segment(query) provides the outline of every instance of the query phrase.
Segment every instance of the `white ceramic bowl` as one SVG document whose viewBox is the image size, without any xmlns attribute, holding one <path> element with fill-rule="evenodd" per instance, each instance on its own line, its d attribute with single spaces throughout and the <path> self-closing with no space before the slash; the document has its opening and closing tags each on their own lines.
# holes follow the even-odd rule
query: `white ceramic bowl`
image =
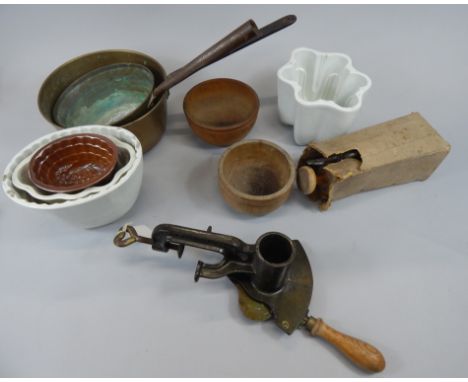
<svg viewBox="0 0 468 382">
<path fill-rule="evenodd" d="M 353 121 L 361 108 L 364 94 L 371 88 L 371 79 L 366 75 L 356 70 L 352 65 L 351 58 L 345 54 L 320 52 L 309 48 L 298 48 L 292 51 L 290 60 L 277 71 L 278 105 L 280 117 L 283 123 L 294 125 L 294 138 L 297 144 L 304 145 L 312 141 L 325 140 L 349 132 Z"/>
<path fill-rule="evenodd" d="M 61 218 L 81 227 L 90 228 L 101 226 L 113 222 L 122 216 L 132 207 L 138 196 L 141 186 L 143 170 L 143 156 L 141 144 L 136 136 L 126 129 L 108 126 L 92 125 L 64 129 L 51 133 L 36 140 L 21 150 L 18 154 L 14 156 L 5 169 L 2 182 L 4 192 L 13 201 L 25 207 L 43 211 L 49 211 Z M 95 133 L 116 138 L 131 145 L 135 149 L 136 155 L 132 165 L 119 182 L 102 192 L 90 195 L 86 198 L 51 204 L 37 202 L 25 192 L 14 187 L 12 181 L 12 175 L 14 170 L 26 157 L 34 152 L 39 148 L 56 139 L 78 133 Z"/>
<path fill-rule="evenodd" d="M 135 149 L 131 145 L 116 138 L 111 136 L 107 137 L 115 143 L 119 150 L 119 160 L 122 155 L 125 155 L 126 163 L 120 168 L 116 172 L 108 183 L 98 186 L 90 187 L 76 193 L 67 193 L 61 192 L 53 193 L 49 193 L 38 188 L 33 184 L 29 177 L 28 172 L 29 163 L 34 154 L 34 152 L 25 158 L 17 165 L 12 174 L 12 182 L 14 187 L 18 189 L 26 192 L 34 199 L 39 202 L 47 202 L 48 204 L 59 203 L 65 202 L 63 201 L 80 199 L 99 192 L 103 192 L 118 182 L 121 178 L 131 167 L 136 155 Z"/>
</svg>

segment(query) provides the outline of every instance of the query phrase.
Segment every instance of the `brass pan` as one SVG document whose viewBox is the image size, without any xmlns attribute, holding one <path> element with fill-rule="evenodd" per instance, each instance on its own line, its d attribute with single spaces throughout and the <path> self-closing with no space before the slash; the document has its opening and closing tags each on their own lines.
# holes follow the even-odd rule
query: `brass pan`
<svg viewBox="0 0 468 382">
<path fill-rule="evenodd" d="M 38 97 L 38 103 L 39 109 L 44 118 L 58 129 L 64 128 L 54 121 L 53 114 L 53 108 L 58 98 L 69 85 L 80 77 L 93 70 L 103 66 L 119 63 L 135 63 L 143 65 L 150 69 L 154 76 L 156 83 L 162 82 L 166 77 L 166 73 L 160 63 L 151 57 L 143 53 L 129 50 L 103 50 L 82 55 L 72 59 L 55 69 L 46 79 L 40 89 Z M 149 110 L 139 117 L 121 126 L 133 132 L 139 139 L 145 152 L 158 143 L 165 129 L 166 123 L 166 106 L 167 98 L 169 93 L 167 92 L 155 102 Z"/>
</svg>

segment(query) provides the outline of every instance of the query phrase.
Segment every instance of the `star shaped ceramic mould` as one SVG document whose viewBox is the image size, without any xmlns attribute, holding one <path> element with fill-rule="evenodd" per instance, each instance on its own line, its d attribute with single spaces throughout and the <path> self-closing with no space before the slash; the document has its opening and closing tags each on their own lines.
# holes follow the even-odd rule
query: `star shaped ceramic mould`
<svg viewBox="0 0 468 382">
<path fill-rule="evenodd" d="M 294 138 L 297 144 L 304 145 L 312 141 L 322 141 L 349 132 L 353 121 L 361 108 L 364 96 L 371 86 L 371 79 L 365 74 L 355 69 L 349 56 L 339 53 L 320 52 L 313 49 L 301 47 L 294 50 L 289 61 L 277 71 L 278 87 L 278 105 L 281 121 L 286 124 L 294 126 Z"/>
</svg>

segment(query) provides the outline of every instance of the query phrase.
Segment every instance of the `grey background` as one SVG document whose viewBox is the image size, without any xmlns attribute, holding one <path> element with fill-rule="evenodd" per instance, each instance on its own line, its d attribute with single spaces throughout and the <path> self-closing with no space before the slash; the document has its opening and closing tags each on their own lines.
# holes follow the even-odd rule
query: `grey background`
<svg viewBox="0 0 468 382">
<path fill-rule="evenodd" d="M 239 6 L 0 6 L 0 113 L 1 119 L 0 164 L 3 169 L 14 154 L 32 140 L 53 130 L 36 109 L 36 96 L 41 83 L 53 69 L 72 57 L 99 49 L 128 48 L 145 52 L 159 60 L 168 71 L 174 70 L 249 17 L 261 26 L 291 12 L 299 16 L 296 25 L 200 72 L 171 90 L 168 130 L 159 145 L 145 155 L 144 182 L 136 204 L 126 216 L 108 226 L 92 230 L 80 230 L 45 213 L 23 209 L 0 194 L 0 376 L 365 376 L 341 357 L 332 348 L 300 331 L 288 337 L 272 323 L 254 323 L 244 318 L 238 308 L 236 292 L 227 279 L 192 283 L 196 260 L 210 257 L 188 248 L 180 261 L 174 254 L 158 254 L 146 246 L 134 246 L 124 250 L 113 247 L 112 239 L 118 227 L 126 222 L 151 226 L 164 222 L 203 228 L 213 224 L 214 231 L 235 235 L 250 243 L 265 231 L 278 230 L 302 241 L 313 267 L 315 282 L 310 311 L 337 328 L 369 341 L 384 353 L 388 366 L 381 376 L 468 376 L 468 296 L 467 167 L 468 135 L 467 130 L 468 38 L 468 8 L 464 6 Z M 251 84 L 262 101 L 258 121 L 248 138 L 265 138 L 280 144 L 296 161 L 303 149 L 293 143 L 292 129 L 279 123 L 276 106 L 276 70 L 288 60 L 292 48 L 302 46 L 350 54 L 356 68 L 370 75 L 374 83 L 354 127 L 361 128 L 418 110 L 452 145 L 451 153 L 429 180 L 352 196 L 336 203 L 324 214 L 295 190 L 288 202 L 275 212 L 259 219 L 238 214 L 227 208 L 216 188 L 216 164 L 223 150 L 203 144 L 190 132 L 181 109 L 185 93 L 198 82 L 215 77 L 233 77 Z"/>
</svg>

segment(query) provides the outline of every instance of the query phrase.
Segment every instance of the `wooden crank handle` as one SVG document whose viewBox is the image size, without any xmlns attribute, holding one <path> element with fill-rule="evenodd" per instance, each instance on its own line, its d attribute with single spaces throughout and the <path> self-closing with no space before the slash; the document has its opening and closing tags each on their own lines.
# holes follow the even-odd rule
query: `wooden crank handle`
<svg viewBox="0 0 468 382">
<path fill-rule="evenodd" d="M 324 323 L 322 319 L 318 318 L 308 317 L 306 324 L 307 329 L 310 331 L 311 335 L 320 337 L 336 347 L 341 352 L 356 365 L 365 370 L 371 372 L 381 372 L 385 367 L 385 360 L 381 352 L 373 346 L 363 341 L 342 333 Z"/>
</svg>

